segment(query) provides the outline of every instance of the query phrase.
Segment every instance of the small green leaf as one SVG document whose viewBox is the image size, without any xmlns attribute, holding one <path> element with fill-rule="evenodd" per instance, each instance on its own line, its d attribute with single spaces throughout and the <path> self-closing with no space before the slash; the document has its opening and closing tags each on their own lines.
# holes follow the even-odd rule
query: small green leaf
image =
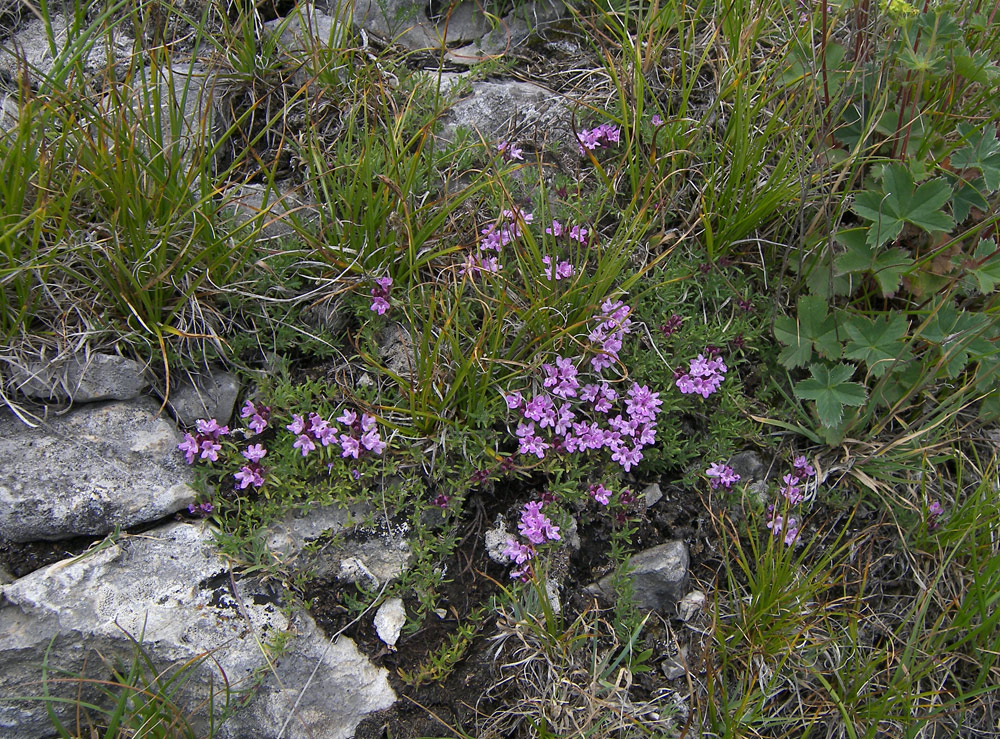
<svg viewBox="0 0 1000 739">
<path fill-rule="evenodd" d="M 948 182 L 942 178 L 937 178 L 924 183 L 914 189 L 913 176 L 904 164 L 894 163 L 884 167 L 882 189 L 865 190 L 856 196 L 853 209 L 860 217 L 873 222 L 868 231 L 867 243 L 875 248 L 898 237 L 905 222 L 913 224 L 929 232 L 950 230 L 954 224 L 953 219 L 941 209 L 951 197 L 952 192 Z"/>
<path fill-rule="evenodd" d="M 956 222 L 961 223 L 968 217 L 973 207 L 985 212 L 989 209 L 989 204 L 983 194 L 986 186 L 983 177 L 978 177 L 971 181 L 964 181 L 949 173 L 947 177 L 953 189 L 952 210 Z"/>
<path fill-rule="evenodd" d="M 814 350 L 823 356 L 832 359 L 840 358 L 841 345 L 837 332 L 836 320 L 827 313 L 826 301 L 817 296 L 806 296 L 799 299 L 797 307 L 797 315 L 795 319 L 785 316 L 779 317 L 775 322 L 774 332 L 777 340 L 787 347 L 779 354 L 779 361 L 788 368 L 807 365 L 811 359 Z"/>
<path fill-rule="evenodd" d="M 835 260 L 835 266 L 839 275 L 861 272 L 870 272 L 878 282 L 883 296 L 887 297 L 895 293 L 902 277 L 913 268 L 915 261 L 904 251 L 896 247 L 886 250 L 874 248 L 864 239 L 865 230 L 859 228 L 842 230 L 836 237 L 839 242 L 847 247 L 847 251 Z"/>
<path fill-rule="evenodd" d="M 864 387 L 858 383 L 849 380 L 856 370 L 853 365 L 841 363 L 831 367 L 820 364 L 812 364 L 809 368 L 812 377 L 797 383 L 793 388 L 794 394 L 799 398 L 815 401 L 817 414 L 822 425 L 829 428 L 839 423 L 843 415 L 844 406 L 862 406 L 867 396 Z"/>
<path fill-rule="evenodd" d="M 997 140 L 995 126 L 986 126 L 981 129 L 976 129 L 972 124 L 958 124 L 958 130 L 968 145 L 952 153 L 950 161 L 952 166 L 958 169 L 976 168 L 981 171 L 989 192 L 995 192 L 1000 186 L 1000 141 Z"/>
<path fill-rule="evenodd" d="M 975 266 L 969 267 L 968 271 L 976 280 L 981 293 L 986 294 L 993 292 L 1000 281 L 1000 250 L 997 250 L 995 239 L 981 239 L 974 254 Z"/>
<path fill-rule="evenodd" d="M 869 319 L 863 316 L 853 316 L 845 325 L 845 329 L 850 338 L 845 348 L 844 357 L 864 361 L 874 378 L 882 377 L 894 363 L 904 358 L 908 353 L 902 339 L 906 335 L 909 325 L 904 315 L 898 314 L 882 319 Z"/>
</svg>

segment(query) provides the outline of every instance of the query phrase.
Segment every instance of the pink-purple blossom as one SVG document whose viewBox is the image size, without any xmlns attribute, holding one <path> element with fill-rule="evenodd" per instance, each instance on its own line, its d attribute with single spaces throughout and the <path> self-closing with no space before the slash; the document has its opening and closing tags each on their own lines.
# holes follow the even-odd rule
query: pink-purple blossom
<svg viewBox="0 0 1000 739">
<path fill-rule="evenodd" d="M 699 354 L 697 358 L 690 360 L 689 367 L 689 372 L 678 376 L 675 383 L 681 393 L 688 394 L 695 393 L 707 398 L 719 389 L 728 369 L 720 357 L 706 358 L 703 354 Z"/>
<path fill-rule="evenodd" d="M 728 490 L 741 479 L 740 475 L 734 471 L 732 467 L 722 462 L 711 463 L 705 474 L 709 479 L 710 486 L 714 489 L 722 487 Z"/>
<path fill-rule="evenodd" d="M 524 506 L 518 528 L 520 533 L 534 545 L 539 545 L 549 541 L 560 541 L 559 527 L 553 524 L 549 518 L 542 511 L 543 503 L 539 501 L 529 501 Z"/>
<path fill-rule="evenodd" d="M 505 140 L 496 146 L 497 151 L 504 155 L 508 160 L 523 160 L 523 153 L 522 149 Z"/>
</svg>

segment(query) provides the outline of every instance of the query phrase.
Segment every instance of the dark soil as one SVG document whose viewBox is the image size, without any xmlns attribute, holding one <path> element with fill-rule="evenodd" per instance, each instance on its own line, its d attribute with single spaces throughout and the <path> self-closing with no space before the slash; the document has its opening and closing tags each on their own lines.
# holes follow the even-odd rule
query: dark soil
<svg viewBox="0 0 1000 739">
<path fill-rule="evenodd" d="M 314 581 L 302 596 L 312 600 L 311 614 L 329 636 L 342 631 L 353 639 L 376 665 L 388 669 L 390 682 L 400 699 L 394 707 L 368 717 L 356 730 L 357 739 L 403 739 L 419 737 L 477 736 L 482 722 L 505 703 L 505 686 L 498 687 L 502 657 L 488 637 L 496 632 L 496 616 L 490 601 L 509 581 L 508 570 L 487 558 L 482 537 L 498 513 L 509 515 L 525 500 L 524 483 L 516 483 L 468 500 L 466 516 L 461 523 L 461 543 L 444 564 L 449 577 L 438 592 L 438 614 L 428 613 L 418 631 L 403 634 L 393 652 L 376 635 L 370 612 L 357 621 L 346 605 L 344 585 L 336 582 Z M 624 525 L 609 515 L 587 515 L 588 508 L 578 516 L 581 547 L 570 556 L 561 593 L 566 624 L 586 609 L 609 608 L 614 604 L 599 604 L 583 590 L 613 568 L 608 555 L 612 528 L 622 525 L 638 527 L 633 539 L 637 551 L 677 538 L 687 540 L 691 553 L 692 587 L 707 588 L 715 573 L 704 561 L 705 544 L 711 530 L 710 517 L 700 498 L 676 485 L 663 485 L 663 498 L 648 510 L 637 501 Z M 664 618 L 650 620 L 643 633 L 644 647 L 653 649 L 652 670 L 635 677 L 631 698 L 645 701 L 671 687 L 658 665 L 677 653 L 677 642 L 668 620 L 675 614 L 663 614 Z M 464 657 L 440 681 L 411 686 L 400 675 L 415 673 L 428 664 L 429 656 L 444 645 L 461 624 L 468 623 L 477 609 L 485 614 Z M 405 602 L 408 613 L 416 613 L 416 602 Z M 701 650 L 692 645 L 684 650 L 692 654 Z"/>
</svg>

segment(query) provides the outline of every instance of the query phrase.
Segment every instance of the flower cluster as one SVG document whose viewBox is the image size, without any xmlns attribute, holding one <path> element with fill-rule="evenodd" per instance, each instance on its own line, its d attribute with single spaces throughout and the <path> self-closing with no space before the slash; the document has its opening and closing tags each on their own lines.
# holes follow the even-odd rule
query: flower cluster
<svg viewBox="0 0 1000 739">
<path fill-rule="evenodd" d="M 710 465 L 705 474 L 709 479 L 709 483 L 712 489 L 717 489 L 721 487 L 728 491 L 731 490 L 732 486 L 740 480 L 741 476 L 731 467 L 727 464 L 719 462 Z"/>
<path fill-rule="evenodd" d="M 211 462 L 218 462 L 218 453 L 222 448 L 219 439 L 229 434 L 229 426 L 220 426 L 215 418 L 206 420 L 200 418 L 196 423 L 196 434 L 186 433 L 184 439 L 177 447 L 180 451 L 184 452 L 186 460 L 189 465 L 195 462 L 196 457 Z"/>
<path fill-rule="evenodd" d="M 602 506 L 608 506 L 610 502 L 610 496 L 613 494 L 601 484 L 593 484 L 589 486 L 588 491 L 589 496 L 591 497 Z"/>
<path fill-rule="evenodd" d="M 462 275 L 474 275 L 480 272 L 497 273 L 503 268 L 498 259 L 503 248 L 521 236 L 522 226 L 533 222 L 533 215 L 515 207 L 513 210 L 502 210 L 498 221 L 481 230 L 481 238 L 478 245 L 479 254 L 469 256 L 461 271 Z M 496 254 L 487 254 L 492 251 Z"/>
<path fill-rule="evenodd" d="M 659 328 L 665 339 L 668 338 L 676 332 L 680 327 L 683 320 L 681 316 L 677 314 L 672 314 Z"/>
<path fill-rule="evenodd" d="M 347 426 L 350 433 L 339 435 L 342 451 L 341 456 L 358 459 L 360 455 L 368 451 L 381 455 L 387 446 L 381 438 L 374 418 L 363 412 L 360 416 L 354 411 L 346 410 L 336 419 Z"/>
<path fill-rule="evenodd" d="M 634 382 L 621 399 L 618 391 L 607 382 L 580 384 L 577 368 L 567 358 L 557 357 L 554 365 L 545 364 L 543 386 L 549 390 L 526 399 L 519 391 L 504 396 L 509 409 L 521 411 L 522 419 L 516 430 L 520 453 L 543 459 L 550 448 L 559 453 L 584 453 L 588 451 L 605 449 L 611 453 L 611 459 L 628 472 L 643 459 L 642 449 L 656 442 L 656 419 L 662 402 L 657 394 Z M 623 399 L 625 407 L 623 412 L 614 405 Z"/>
<path fill-rule="evenodd" d="M 251 444 L 241 453 L 248 461 L 234 476 L 238 489 L 244 489 L 251 485 L 259 489 L 264 483 L 264 477 L 265 471 L 259 462 L 268 453 L 262 444 Z"/>
<path fill-rule="evenodd" d="M 620 128 L 612 124 L 602 124 L 592 129 L 585 129 L 580 131 L 577 135 L 579 147 L 579 152 L 581 156 L 585 155 L 586 151 L 604 148 L 620 142 Z"/>
<path fill-rule="evenodd" d="M 519 160 L 523 161 L 523 150 L 506 140 L 504 140 L 496 147 L 498 152 L 500 153 L 509 160 Z"/>
<path fill-rule="evenodd" d="M 543 270 L 544 275 L 549 281 L 567 279 L 573 276 L 574 272 L 573 265 L 569 262 L 564 260 L 555 265 L 553 273 L 553 267 L 551 257 L 545 255 L 542 259 L 543 264 L 546 265 Z"/>
<path fill-rule="evenodd" d="M 372 288 L 370 292 L 372 299 L 370 309 L 379 315 L 383 315 L 389 310 L 390 306 L 388 301 L 393 280 L 390 276 L 380 277 L 375 279 L 376 287 Z"/>
<path fill-rule="evenodd" d="M 557 220 L 553 220 L 551 226 L 545 228 L 545 233 L 556 238 L 564 236 L 568 239 L 577 242 L 582 245 L 586 245 L 589 232 L 586 228 L 576 225 L 567 228 Z"/>
<path fill-rule="evenodd" d="M 815 469 L 805 456 L 799 455 L 793 461 L 793 472 L 783 476 L 782 481 L 781 494 L 786 502 L 786 509 L 796 506 L 804 500 L 803 488 L 810 478 L 815 477 Z M 797 518 L 790 516 L 784 516 L 778 513 L 774 504 L 768 506 L 769 521 L 765 524 L 775 537 L 783 537 L 784 543 L 789 546 L 793 545 L 799 538 L 800 526 Z"/>
<path fill-rule="evenodd" d="M 631 330 L 630 308 L 621 301 L 613 301 L 607 298 L 601 306 L 601 314 L 597 319 L 597 326 L 590 333 L 588 338 L 598 351 L 597 355 L 592 358 L 591 363 L 594 370 L 598 372 L 611 366 L 618 361 L 618 353 L 621 348 L 624 335 L 629 334 Z"/>
<path fill-rule="evenodd" d="M 561 539 L 559 529 L 542 511 L 544 501 L 530 501 L 524 505 L 518 526 L 519 532 L 529 542 L 525 544 L 514 538 L 510 538 L 503 553 L 513 563 L 520 566 L 510 573 L 511 578 L 526 580 L 530 571 L 530 562 L 536 555 L 535 547 L 550 541 L 557 541 Z"/>
<path fill-rule="evenodd" d="M 254 403 L 248 399 L 241 410 L 240 414 L 241 418 L 245 419 L 249 418 L 248 426 L 254 433 L 258 434 L 262 433 L 269 423 L 271 412 L 270 406 Z"/>
<path fill-rule="evenodd" d="M 699 354 L 697 358 L 690 360 L 688 372 L 677 376 L 674 383 L 683 394 L 695 393 L 707 398 L 719 389 L 727 371 L 727 368 L 720 356 L 713 356 L 708 360 L 703 354 Z"/>
</svg>

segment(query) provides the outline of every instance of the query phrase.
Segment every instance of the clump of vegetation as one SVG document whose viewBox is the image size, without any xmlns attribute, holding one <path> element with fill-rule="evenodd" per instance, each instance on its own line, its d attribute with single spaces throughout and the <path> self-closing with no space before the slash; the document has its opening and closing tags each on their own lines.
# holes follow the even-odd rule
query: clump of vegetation
<svg viewBox="0 0 1000 739">
<path fill-rule="evenodd" d="M 674 626 L 687 631 L 687 724 L 724 736 L 912 736 L 930 726 L 988 735 L 1000 690 L 998 671 L 996 421 L 1000 419 L 997 212 L 1000 171 L 996 9 L 967 2 L 734 3 L 571 3 L 566 22 L 591 64 L 565 148 L 548 149 L 515 129 L 493 141 L 464 132 L 447 143 L 436 138 L 450 95 L 391 48 L 376 55 L 349 32 L 290 51 L 261 29 L 251 11 L 190 18 L 158 2 L 121 1 L 72 15 L 64 42 L 45 3 L 40 10 L 54 54 L 51 69 L 19 69 L 16 119 L 0 136 L 0 352 L 9 365 L 81 342 L 156 361 L 164 394 L 175 371 L 212 360 L 236 366 L 252 389 L 237 419 L 202 419 L 177 450 L 201 470 L 203 498 L 191 515 L 212 518 L 222 547 L 251 572 L 288 577 L 260 542 L 260 529 L 294 508 L 377 500 L 383 519 L 405 519 L 416 536 L 414 570 L 386 589 L 342 596 L 353 616 L 392 594 L 415 601 L 409 631 L 434 618 L 450 559 L 498 517 L 512 528 L 492 576 L 492 597 L 461 614 L 459 627 L 397 674 L 411 687 L 445 683 L 490 638 L 501 666 L 492 699 L 508 703 L 474 725 L 481 735 L 666 736 L 678 726 L 668 684 L 649 668 L 660 627 L 623 601 L 609 612 L 576 602 L 554 603 L 551 584 L 580 564 L 568 541 L 578 526 L 600 550 L 586 578 L 617 569 L 620 592 L 628 593 L 628 554 L 656 542 L 651 519 L 635 492 L 651 481 L 676 488 L 712 526 L 692 575 L 709 596 L 709 609 Z M 123 29 L 136 32 L 132 51 L 95 77 L 87 60 Z M 733 459 L 746 451 L 773 462 L 761 480 L 741 479 Z M 251 186 L 262 198 L 249 215 L 239 204 Z M 155 8 L 169 16 L 158 32 L 143 26 Z M 308 600 L 308 577 L 295 584 Z"/>
</svg>

